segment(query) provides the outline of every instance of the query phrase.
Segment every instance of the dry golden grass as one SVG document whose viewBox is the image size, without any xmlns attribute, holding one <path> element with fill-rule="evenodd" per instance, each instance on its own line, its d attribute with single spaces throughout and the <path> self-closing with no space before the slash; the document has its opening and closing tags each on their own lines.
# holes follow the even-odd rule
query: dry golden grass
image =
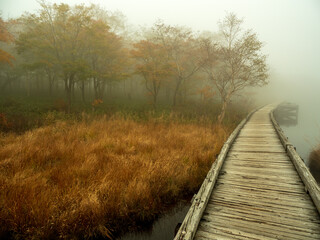
<svg viewBox="0 0 320 240">
<path fill-rule="evenodd" d="M 27 239 L 60 238 L 64 239 L 77 238 L 88 238 L 98 236 L 108 236 L 112 232 L 119 232 L 123 226 L 133 226 L 139 222 L 151 220 L 165 208 L 198 188 L 229 133 L 229 129 L 217 125 L 214 129 L 194 124 L 164 123 L 153 121 L 142 123 L 115 117 L 110 119 L 104 118 L 76 123 L 60 122 L 28 132 L 20 136 L 12 135 L 2 135 L 0 142 L 0 234 L 12 233 L 17 238 Z"/>
</svg>

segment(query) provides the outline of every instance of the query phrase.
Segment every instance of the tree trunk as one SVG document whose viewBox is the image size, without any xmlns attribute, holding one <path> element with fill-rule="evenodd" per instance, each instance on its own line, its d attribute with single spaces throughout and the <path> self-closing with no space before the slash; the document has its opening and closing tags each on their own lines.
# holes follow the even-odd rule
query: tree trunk
<svg viewBox="0 0 320 240">
<path fill-rule="evenodd" d="M 100 84 L 99 95 L 99 99 L 103 100 L 104 94 L 105 93 L 106 81 L 104 81 Z"/>
<path fill-rule="evenodd" d="M 98 92 L 97 91 L 97 79 L 95 78 L 93 78 L 93 82 L 94 92 L 94 98 L 97 99 Z"/>
<path fill-rule="evenodd" d="M 1 85 L 0 90 L 2 92 L 4 92 L 6 88 L 9 84 L 11 81 L 11 79 L 8 75 L 7 78 L 5 82 Z"/>
<path fill-rule="evenodd" d="M 68 73 L 65 77 L 65 88 L 66 96 L 68 107 L 68 113 L 72 112 L 71 111 L 72 99 L 72 89 L 74 82 L 74 75 L 72 74 L 68 75 Z"/>
<path fill-rule="evenodd" d="M 55 76 L 51 74 L 50 70 L 49 69 L 47 72 L 49 87 L 49 96 L 52 97 L 52 95 L 54 83 Z"/>
<path fill-rule="evenodd" d="M 81 87 L 81 92 L 82 102 L 85 103 L 85 87 L 84 80 L 81 80 L 81 85 L 80 89 Z"/>
<path fill-rule="evenodd" d="M 30 81 L 31 83 L 30 79 L 30 75 L 27 71 L 27 96 L 30 97 L 30 92 L 31 84 Z"/>
<path fill-rule="evenodd" d="M 223 101 L 220 114 L 219 113 L 218 120 L 217 118 L 219 124 L 221 124 L 225 116 L 225 113 L 228 105 L 230 101 L 231 95 L 231 93 L 228 93 L 226 97 L 223 100 Z"/>
<path fill-rule="evenodd" d="M 131 97 L 133 94 L 133 79 L 130 79 L 130 90 L 128 94 L 128 99 L 130 99 L 131 101 Z"/>
<path fill-rule="evenodd" d="M 123 90 L 124 96 L 128 95 L 126 93 L 126 81 L 124 78 L 123 83 Z"/>
<path fill-rule="evenodd" d="M 177 84 L 174 91 L 173 96 L 173 107 L 177 106 L 176 105 L 177 97 L 178 93 L 182 80 L 183 79 L 179 77 L 177 83 Z"/>
<path fill-rule="evenodd" d="M 65 74 L 64 79 L 65 89 L 66 97 L 68 93 L 67 94 L 68 90 L 68 76 L 66 75 Z"/>
<path fill-rule="evenodd" d="M 75 81 L 72 81 L 71 86 L 72 100 L 75 101 Z"/>
<path fill-rule="evenodd" d="M 52 92 L 53 84 L 50 80 L 49 82 L 49 96 L 52 97 Z"/>
<path fill-rule="evenodd" d="M 169 99 L 171 94 L 170 93 L 170 89 L 167 85 L 166 90 L 166 99 Z"/>
<path fill-rule="evenodd" d="M 153 96 L 153 104 L 154 110 L 156 108 L 157 100 L 157 93 L 154 93 Z"/>
<path fill-rule="evenodd" d="M 222 105 L 221 111 L 217 119 L 218 120 L 218 124 L 221 124 L 225 116 L 225 112 L 227 107 L 227 103 L 225 100 Z"/>
</svg>

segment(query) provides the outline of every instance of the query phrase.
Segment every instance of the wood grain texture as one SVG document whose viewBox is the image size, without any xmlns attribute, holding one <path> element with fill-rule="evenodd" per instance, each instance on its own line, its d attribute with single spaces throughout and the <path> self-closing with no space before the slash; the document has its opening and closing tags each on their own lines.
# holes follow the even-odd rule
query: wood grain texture
<svg viewBox="0 0 320 240">
<path fill-rule="evenodd" d="M 192 229 L 192 233 L 188 233 L 188 227 L 184 228 L 184 234 L 178 234 L 175 239 L 299 239 L 320 239 L 320 220 L 317 208 L 318 203 L 314 202 L 306 190 L 313 191 L 315 187 L 312 182 L 306 184 L 308 174 L 298 161 L 291 161 L 290 158 L 297 158 L 296 154 L 288 152 L 294 148 L 280 135 L 269 115 L 275 107 L 270 105 L 265 107 L 254 113 L 234 139 L 217 177 L 204 206 L 198 218 L 197 227 Z M 313 192 L 312 198 L 317 199 L 319 192 Z"/>
</svg>

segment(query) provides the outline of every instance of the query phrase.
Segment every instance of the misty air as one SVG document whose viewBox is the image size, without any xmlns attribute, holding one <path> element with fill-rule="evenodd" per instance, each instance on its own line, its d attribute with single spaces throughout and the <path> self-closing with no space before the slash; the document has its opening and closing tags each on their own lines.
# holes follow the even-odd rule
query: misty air
<svg viewBox="0 0 320 240">
<path fill-rule="evenodd" d="M 265 239 L 320 239 L 320 44 L 320 2 L 316 0 L 213 0 L 163 1 L 131 0 L 2 0 L 0 4 L 0 239 L 88 239 L 141 240 Z"/>
</svg>

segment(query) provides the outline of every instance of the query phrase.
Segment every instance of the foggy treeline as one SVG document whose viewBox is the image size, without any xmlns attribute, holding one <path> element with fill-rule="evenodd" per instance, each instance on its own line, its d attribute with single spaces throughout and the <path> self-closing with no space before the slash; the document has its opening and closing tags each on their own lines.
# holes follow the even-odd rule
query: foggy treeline
<svg viewBox="0 0 320 240">
<path fill-rule="evenodd" d="M 158 20 L 152 27 L 134 31 L 127 22 L 125 16 L 118 12 L 109 12 L 96 5 L 86 6 L 82 5 L 70 6 L 66 4 L 48 4 L 42 0 L 37 13 L 26 13 L 17 19 L 1 20 L 1 53 L 0 92 L 8 94 L 21 94 L 27 96 L 45 95 L 64 98 L 69 111 L 74 103 L 79 101 L 90 103 L 94 101 L 103 101 L 114 96 L 120 96 L 128 99 L 143 98 L 155 106 L 160 101 L 169 101 L 174 106 L 191 98 L 205 101 L 221 99 L 221 111 L 218 120 L 222 121 L 225 110 L 233 96 L 247 86 L 266 85 L 267 77 L 266 57 L 261 52 L 262 45 L 254 32 L 242 30 L 242 20 L 232 13 L 227 14 L 225 18 L 219 22 L 219 32 L 198 33 L 187 27 L 181 26 L 172 26 Z"/>
</svg>

